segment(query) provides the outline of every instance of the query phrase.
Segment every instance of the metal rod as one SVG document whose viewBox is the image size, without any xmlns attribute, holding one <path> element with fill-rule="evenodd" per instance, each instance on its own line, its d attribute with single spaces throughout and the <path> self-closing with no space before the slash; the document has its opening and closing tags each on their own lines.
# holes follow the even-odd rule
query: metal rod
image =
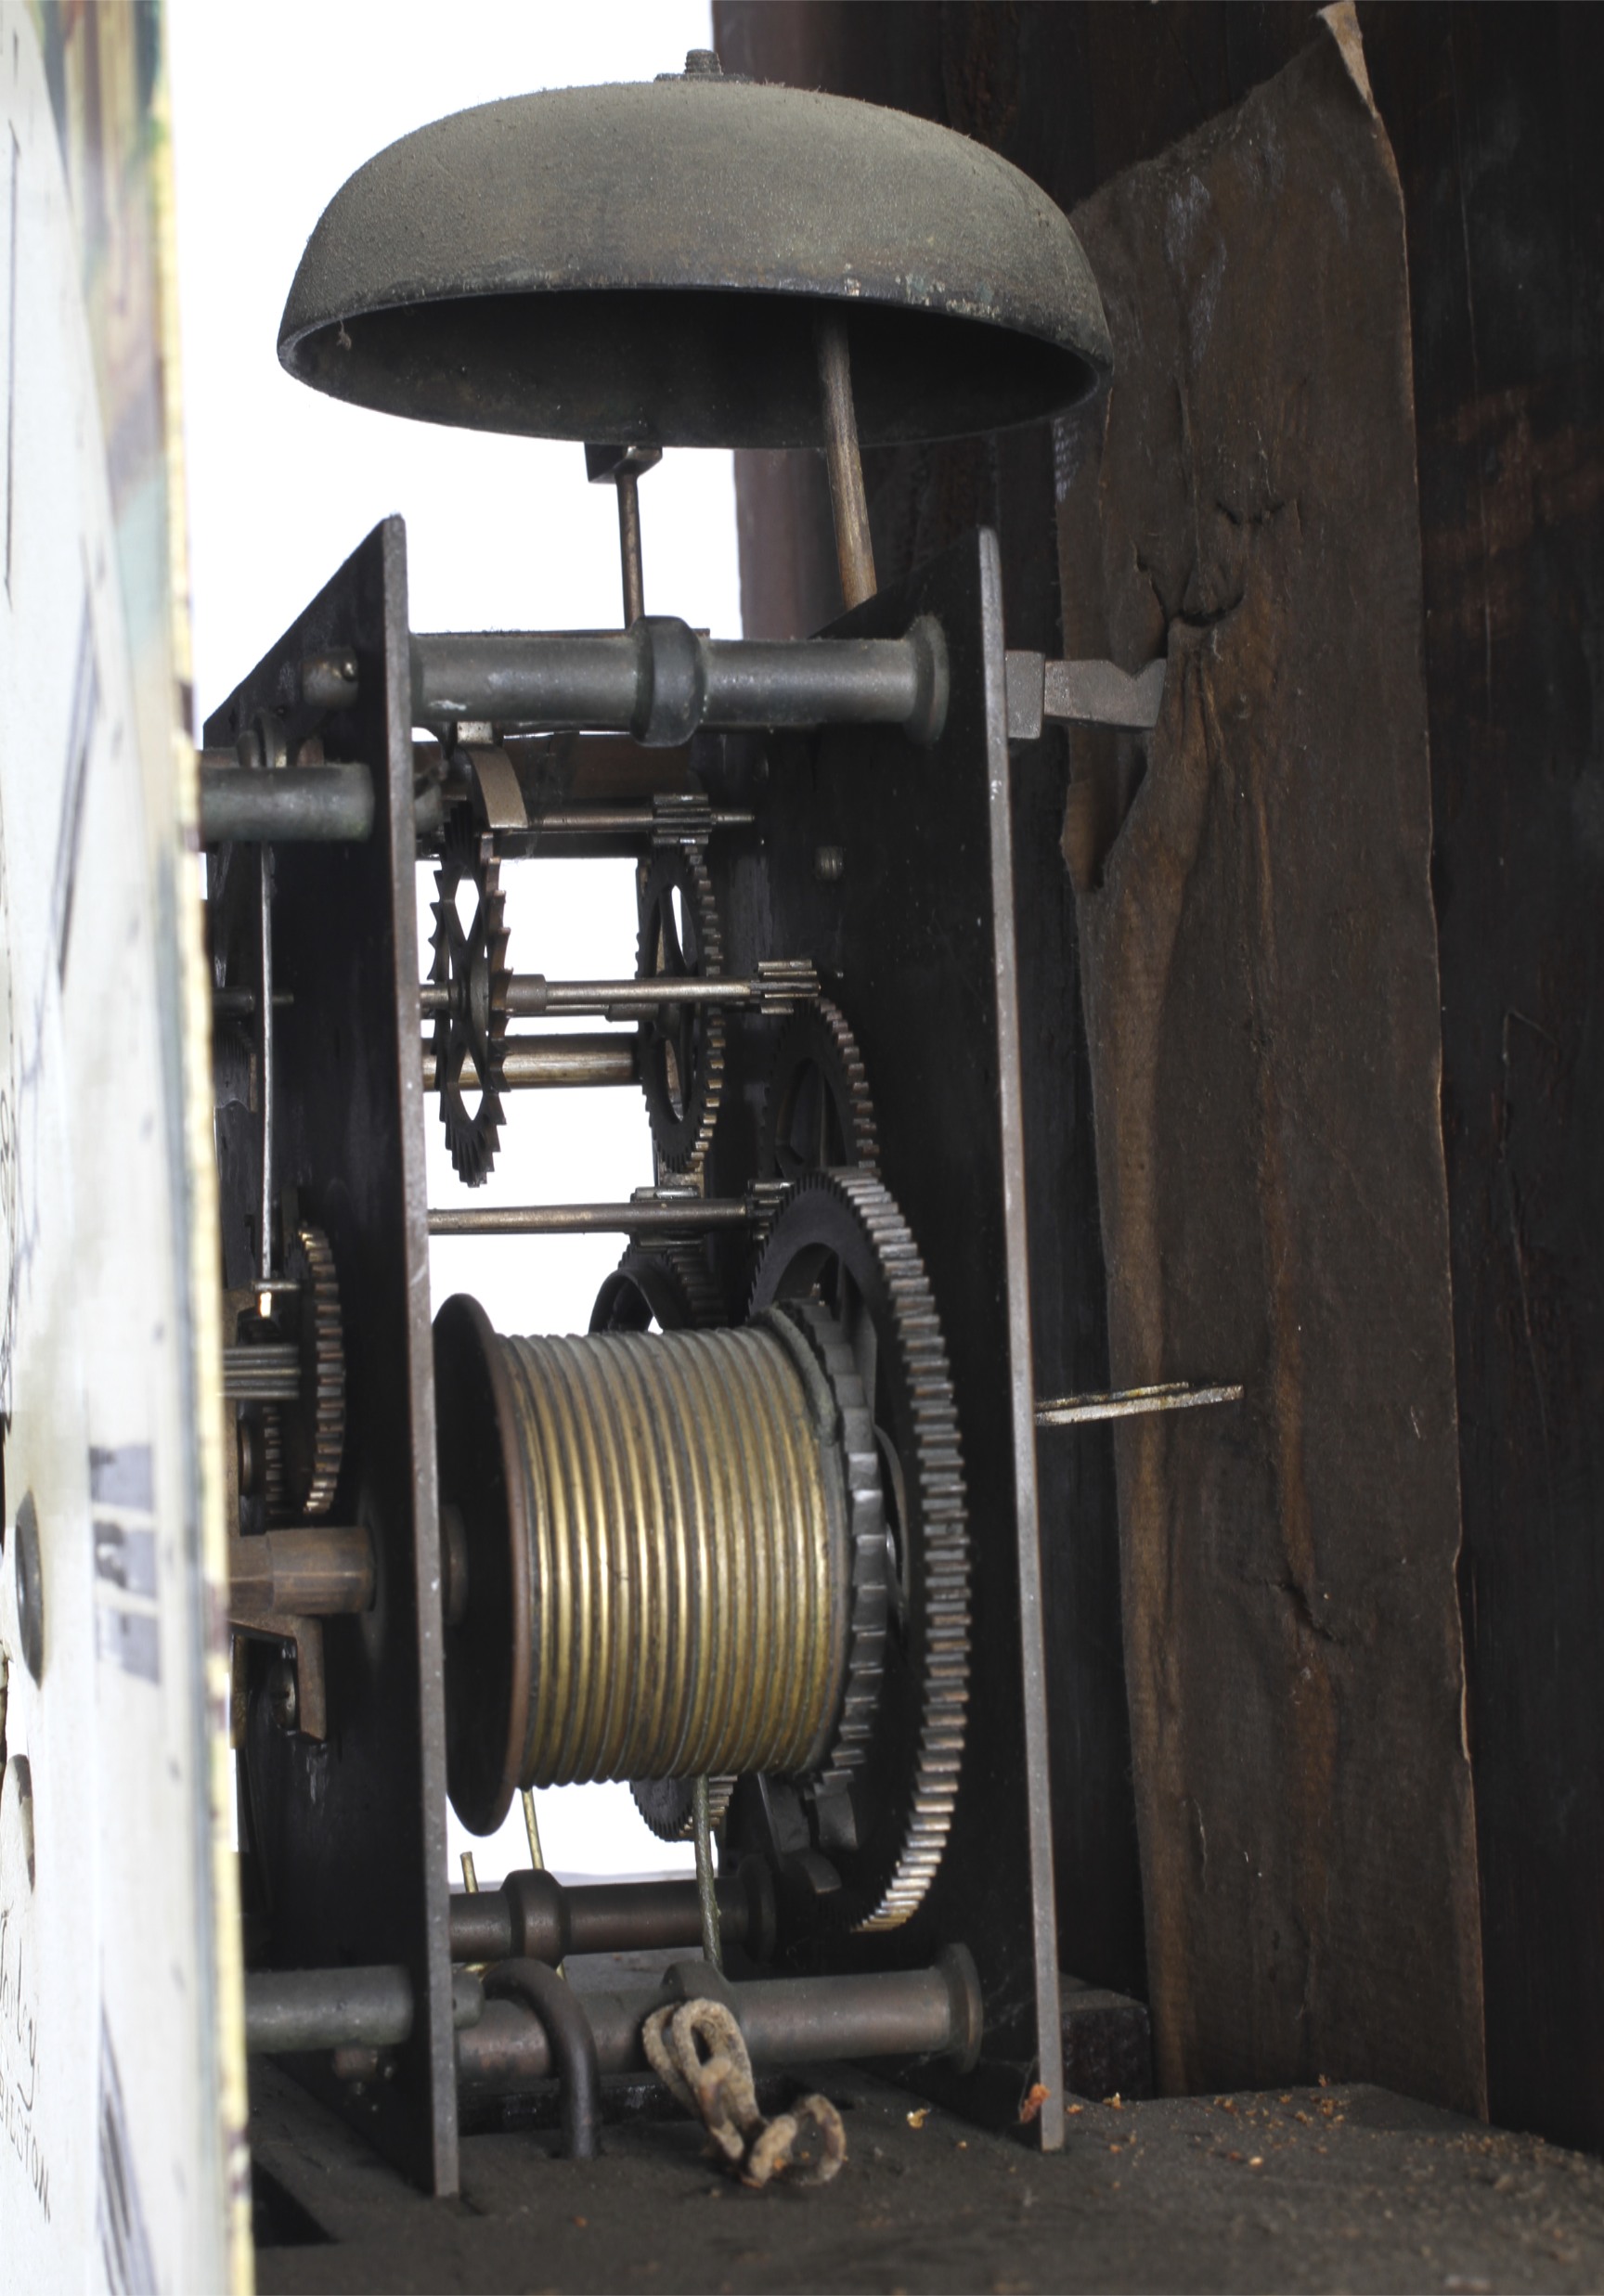
<svg viewBox="0 0 1604 2296">
<path fill-rule="evenodd" d="M 528 832 L 511 833 L 514 845 L 522 837 L 543 838 L 548 835 L 647 836 L 671 826 L 650 805 L 597 805 L 557 806 L 543 811 L 531 811 Z M 693 821 L 696 832 L 748 827 L 755 823 L 756 814 L 748 808 L 711 808 Z"/>
<path fill-rule="evenodd" d="M 516 974 L 509 983 L 507 1011 L 511 1018 L 566 1017 L 655 1011 L 666 1005 L 757 1006 L 770 1010 L 818 995 L 817 976 L 806 961 L 774 961 L 753 977 L 663 974 L 630 978 L 552 981 L 540 974 Z M 454 990 L 446 984 L 428 980 L 419 985 L 419 1009 L 424 1020 L 450 1012 Z"/>
<path fill-rule="evenodd" d="M 291 2055 L 350 2045 L 394 2046 L 410 2038 L 414 2019 L 414 1996 L 410 1973 L 398 1966 L 245 1973 L 246 2048 L 250 2053 Z M 459 1968 L 452 1977 L 453 2018 L 459 2031 L 473 2022 L 483 2012 L 483 1993 L 477 1979 Z"/>
<path fill-rule="evenodd" d="M 705 1774 L 697 1774 L 692 1786 L 696 1870 L 696 1890 L 704 1958 L 721 1973 L 723 1967 L 720 1931 L 720 1914 L 715 1873 L 709 1799 L 709 1782 Z"/>
<path fill-rule="evenodd" d="M 568 1993 L 589 2019 L 601 2071 L 648 2070 L 640 2038 L 641 2024 L 655 2008 L 714 1990 L 736 2016 L 755 2065 L 771 2066 L 863 2057 L 948 2057 L 965 2068 L 977 2062 L 982 2040 L 982 2006 L 974 1961 L 963 1946 L 946 1948 L 930 1968 L 838 1976 L 733 1982 L 709 1975 L 704 1960 L 678 1963 L 656 1992 Z M 395 2047 L 411 2036 L 415 2013 L 411 1975 L 399 1966 L 246 1973 L 246 2047 L 252 2054 L 293 2055 L 349 2046 Z M 544 2021 L 517 2003 L 487 2000 L 478 1979 L 465 1967 L 453 1969 L 452 2001 L 459 2078 L 481 2090 L 513 2091 L 550 2078 L 554 2053 Z"/>
<path fill-rule="evenodd" d="M 838 308 L 825 308 L 816 325 L 826 457 L 841 582 L 846 604 L 850 610 L 873 595 L 877 587 L 852 388 L 846 313 Z"/>
<path fill-rule="evenodd" d="M 510 985 L 508 1012 L 514 1019 L 545 1015 L 586 1015 L 627 1009 L 650 1011 L 668 1003 L 721 1006 L 762 1001 L 774 994 L 775 983 L 758 978 L 725 978 L 666 974 L 615 980 L 550 981 L 538 974 L 514 975 Z"/>
<path fill-rule="evenodd" d="M 363 1613 L 372 1606 L 377 1581 L 372 1537 L 365 1528 L 317 1525 L 266 1532 L 229 1541 L 230 1617 L 239 1619 L 271 1614 L 319 1617 Z"/>
<path fill-rule="evenodd" d="M 253 989 L 219 988 L 213 991 L 213 1010 L 214 1019 L 243 1019 L 254 1017 L 257 1008 L 257 994 Z M 273 1000 L 275 1010 L 291 1009 L 294 1001 L 293 992 L 276 990 Z"/>
<path fill-rule="evenodd" d="M 945 641 L 935 620 L 921 616 L 902 638 L 782 641 L 711 639 L 672 616 L 644 616 L 626 632 L 422 634 L 411 638 L 414 716 L 420 726 L 486 720 L 498 726 L 627 732 L 645 746 L 679 747 L 700 729 L 807 729 L 832 723 L 900 726 L 916 742 L 934 742 L 945 723 L 949 687 Z"/>
<path fill-rule="evenodd" d="M 599 2066 L 605 2074 L 648 2070 L 640 2032 L 647 2015 L 667 2004 L 712 1992 L 735 2014 L 755 2068 L 862 2057 L 950 2057 L 967 2068 L 977 2060 L 982 2037 L 982 2010 L 974 1963 L 964 1947 L 947 1948 L 933 1968 L 839 1976 L 732 1982 L 709 1973 L 704 1960 L 676 1965 L 659 1992 L 578 1993 L 594 2035 Z M 458 2035 L 459 2079 L 484 2095 L 535 2087 L 553 2071 L 550 2047 L 540 2023 L 509 2003 L 487 2002 L 483 2018 Z"/>
<path fill-rule="evenodd" d="M 206 846 L 223 843 L 361 842 L 370 837 L 376 810 L 372 777 L 366 765 L 348 763 L 287 767 L 273 771 L 239 767 L 228 752 L 229 763 L 214 762 L 204 753 L 200 764 L 200 843 Z"/>
<path fill-rule="evenodd" d="M 644 615 L 643 569 L 638 471 L 626 463 L 615 473 L 619 525 L 621 567 L 625 626 L 627 629 Z"/>
<path fill-rule="evenodd" d="M 1034 1414 L 1036 1426 L 1046 1427 L 1241 1401 L 1245 1391 L 1242 1385 L 1190 1387 L 1182 1382 L 1159 1386 L 1061 1398 L 1036 1403 Z"/>
<path fill-rule="evenodd" d="M 525 1786 L 520 1791 L 532 1870 L 544 1873 L 546 1866 L 539 1831 L 537 1813 L 533 1790 Z"/>
<path fill-rule="evenodd" d="M 477 1963 L 519 1956 L 559 1966 L 567 1955 L 693 1948 L 703 1940 L 703 1914 L 699 1884 L 690 1877 L 630 1883 L 563 1884 L 541 1867 L 513 1873 L 498 1890 L 450 1896 L 449 1947 L 453 1961 Z M 738 1872 L 715 1880 L 715 1905 L 723 1942 L 745 1947 L 755 1959 L 766 1957 L 773 1927 L 772 1891 L 761 1866 L 744 1862 Z"/>
<path fill-rule="evenodd" d="M 687 1196 L 682 1203 L 605 1203 L 488 1207 L 481 1209 L 430 1209 L 427 1229 L 431 1235 L 497 1235 L 611 1232 L 631 1235 L 659 1232 L 688 1234 L 706 1230 L 748 1226 L 755 1216 L 744 1198 L 712 1199 Z"/>
<path fill-rule="evenodd" d="M 547 1870 L 539 1830 L 537 1814 L 533 1789 L 524 1786 L 520 1792 L 532 1872 L 544 1875 Z M 553 1965 L 559 1977 L 565 1975 L 563 1960 L 561 1955 Z"/>
<path fill-rule="evenodd" d="M 511 1999 L 526 2005 L 543 2028 L 561 2081 L 564 2153 L 572 2159 L 594 2159 L 598 2153 L 601 2113 L 601 2073 L 595 2034 L 575 1992 L 550 1968 L 537 1961 L 519 1959 L 505 1963 L 485 1980 L 487 1999 Z"/>
<path fill-rule="evenodd" d="M 258 1025 L 261 1058 L 260 1085 L 262 1102 L 260 1222 L 258 1272 L 265 1282 L 273 1277 L 272 1232 L 274 1129 L 275 1038 L 272 930 L 273 880 L 274 864 L 271 847 L 264 844 L 259 854 L 259 939 Z"/>
<path fill-rule="evenodd" d="M 1042 2152 L 1061 2150 L 1065 2135 L 1060 1969 L 1047 1726 L 1048 1679 L 1033 1401 L 1035 1398 L 1026 1166 L 1011 768 L 1004 729 L 992 709 L 986 729 L 996 1059 L 996 1104 L 1001 1153 L 1003 1279 L 1013 1477 L 1016 1623 L 1020 1673 L 1028 1909 L 1039 2109 L 1034 2126 Z M 1001 647 L 1002 613 L 994 559 L 987 557 L 982 618 L 991 638 Z"/>
<path fill-rule="evenodd" d="M 510 1090 L 631 1086 L 639 1083 L 639 1039 L 632 1032 L 539 1036 L 505 1040 L 502 1084 Z M 421 1050 L 424 1091 L 434 1090 L 437 1082 L 433 1044 L 425 1038 Z M 471 1052 L 465 1057 L 459 1080 L 463 1090 L 473 1090 L 480 1085 L 476 1064 Z"/>
</svg>

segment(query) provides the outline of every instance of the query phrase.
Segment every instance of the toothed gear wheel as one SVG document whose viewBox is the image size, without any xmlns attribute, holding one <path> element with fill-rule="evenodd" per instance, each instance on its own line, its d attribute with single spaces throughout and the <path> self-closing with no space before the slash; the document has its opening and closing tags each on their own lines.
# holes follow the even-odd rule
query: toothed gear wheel
<svg viewBox="0 0 1604 2296">
<path fill-rule="evenodd" d="M 855 1038 L 839 1007 L 821 998 L 798 1009 L 783 1025 L 776 1046 L 764 1108 L 759 1150 L 761 1177 L 794 1180 L 807 1170 L 848 1167 L 877 1171 L 879 1159 L 876 1128 L 865 1067 Z"/>
<path fill-rule="evenodd" d="M 310 1519 L 326 1515 L 333 1503 L 344 1452 L 346 1377 L 339 1284 L 331 1249 L 324 1232 L 309 1224 L 299 1229 L 286 1262 L 286 1273 L 299 1281 L 298 1328 L 301 1361 L 297 1401 L 274 1409 L 275 1430 L 268 1439 L 268 1474 L 272 1477 L 275 1435 L 280 1451 L 279 1478 L 286 1504 Z"/>
<path fill-rule="evenodd" d="M 693 1784 L 690 1778 L 678 1779 L 633 1781 L 630 1789 L 636 1807 L 648 1827 L 660 1839 L 678 1843 L 694 1839 Z M 709 1780 L 709 1813 L 711 1829 L 716 1833 L 723 1823 L 736 1780 L 732 1777 L 714 1777 Z"/>
<path fill-rule="evenodd" d="M 649 1331 L 653 1322 L 661 1331 L 721 1327 L 729 1322 L 724 1301 L 702 1247 L 688 1243 L 649 1246 L 631 1245 L 600 1288 L 589 1322 L 589 1332 Z"/>
<path fill-rule="evenodd" d="M 965 1494 L 956 1414 L 947 1357 L 929 1285 L 916 1245 L 892 1197 L 874 1174 L 851 1169 L 804 1175 L 775 1226 L 753 1288 L 753 1311 L 816 1299 L 840 1328 L 871 1406 L 889 1518 L 886 1541 L 889 1612 L 879 1696 L 869 1737 L 874 1799 L 854 1797 L 857 1846 L 826 1849 L 843 1886 L 825 1902 L 847 1927 L 862 1932 L 898 1928 L 918 1909 L 938 1868 L 951 1825 L 963 1753 L 969 1670 L 969 1567 Z"/>
<path fill-rule="evenodd" d="M 435 1076 L 447 1145 L 455 1170 L 466 1186 L 481 1186 L 492 1169 L 504 1115 L 504 1055 L 511 982 L 504 898 L 492 839 L 477 831 L 467 806 L 459 806 L 447 831 L 437 872 L 430 982 L 449 991 L 449 1008 L 435 1017 L 433 1039 Z M 470 881 L 476 888 L 477 903 L 471 924 L 463 927 L 457 905 L 459 887 Z M 471 1114 L 461 1082 L 463 1066 L 471 1056 L 478 1077 L 478 1107 Z"/>
<path fill-rule="evenodd" d="M 725 1059 L 725 1021 L 722 1010 L 706 1004 L 667 1002 L 652 1013 L 640 1025 L 640 1075 L 660 1166 L 677 1174 L 699 1168 L 711 1142 L 721 1098 Z M 661 854 L 651 867 L 640 896 L 638 976 L 710 978 L 723 973 L 722 940 L 711 883 L 702 854 L 692 848 L 676 848 Z"/>
</svg>

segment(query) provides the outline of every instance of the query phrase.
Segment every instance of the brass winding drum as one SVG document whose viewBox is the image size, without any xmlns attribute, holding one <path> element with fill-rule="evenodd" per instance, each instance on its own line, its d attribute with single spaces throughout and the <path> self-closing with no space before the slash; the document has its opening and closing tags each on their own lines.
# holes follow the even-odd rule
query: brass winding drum
<svg viewBox="0 0 1604 2296">
<path fill-rule="evenodd" d="M 607 1780 L 819 1770 L 827 1761 L 844 1709 L 853 1606 L 852 1527 L 884 1543 L 877 1468 L 860 1393 L 839 1395 L 794 1320 L 777 1311 L 739 1331 L 592 1334 L 579 1338 L 498 1337 L 476 1301 L 453 1298 L 436 1319 L 443 1503 L 457 1510 L 467 1593 L 447 1632 L 449 1787 L 463 1822 L 483 1832 L 500 1823 L 516 1787 Z M 855 1431 L 860 1489 L 847 1490 Z"/>
<path fill-rule="evenodd" d="M 737 1330 L 598 1331 L 578 1338 L 499 1337 L 472 1298 L 449 1299 L 434 1323 L 446 1589 L 448 1783 L 456 1811 L 472 1831 L 492 1831 L 524 1786 L 756 1776 L 833 1876 L 831 1918 L 861 1929 L 898 1927 L 918 1907 L 941 1859 L 956 1791 L 967 1686 L 967 1539 L 963 1478 L 943 1345 L 921 1261 L 893 1201 L 873 1172 L 810 1173 L 777 1221 L 757 1273 L 753 1319 Z"/>
</svg>

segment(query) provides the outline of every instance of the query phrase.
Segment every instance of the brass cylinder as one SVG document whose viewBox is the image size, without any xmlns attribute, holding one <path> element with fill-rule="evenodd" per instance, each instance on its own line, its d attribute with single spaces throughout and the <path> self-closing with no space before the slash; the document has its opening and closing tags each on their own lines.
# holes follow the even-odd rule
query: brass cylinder
<svg viewBox="0 0 1604 2296">
<path fill-rule="evenodd" d="M 837 1405 L 817 1360 L 782 1312 L 738 1330 L 500 1338 L 467 1301 L 451 1301 L 435 1328 L 442 1412 L 441 1501 L 461 1522 L 466 1551 L 467 1616 L 448 1645 L 452 1794 L 466 1823 L 485 1825 L 518 1786 L 811 1769 L 826 1757 L 843 1705 L 852 1571 Z M 489 1695 L 490 1604 L 498 1606 L 508 1646 L 504 1697 Z"/>
</svg>

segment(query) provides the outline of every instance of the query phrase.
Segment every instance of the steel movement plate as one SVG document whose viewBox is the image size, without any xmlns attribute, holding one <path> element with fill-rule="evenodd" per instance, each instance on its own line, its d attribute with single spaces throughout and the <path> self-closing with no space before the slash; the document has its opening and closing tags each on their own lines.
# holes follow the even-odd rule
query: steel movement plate
<svg viewBox="0 0 1604 2296">
<path fill-rule="evenodd" d="M 1108 372 L 1111 347 L 1096 285 L 1070 222 L 1032 181 L 997 155 L 951 130 L 892 110 L 812 92 L 694 73 L 682 79 L 539 92 L 462 110 L 382 149 L 348 180 L 319 219 L 297 272 L 280 326 L 279 355 L 289 371 L 334 396 L 420 420 L 570 439 L 773 448 L 821 445 L 813 323 L 821 303 L 848 303 L 858 426 L 866 445 L 930 439 L 1041 419 L 1079 401 Z"/>
<path fill-rule="evenodd" d="M 969 1500 L 971 1691 L 952 1830 L 930 1892 L 905 1928 L 832 1943 L 841 1967 L 922 1967 L 944 1945 L 962 1941 L 975 1954 L 986 2006 L 985 2052 L 971 2072 L 922 2065 L 918 2090 L 987 2123 L 1012 2126 L 1038 2077 L 1051 2092 L 1032 2127 L 1044 2149 L 1062 2143 L 1061 2032 L 1045 1715 L 1026 1203 L 1001 571 L 995 535 L 981 529 L 832 626 L 834 637 L 889 636 L 924 612 L 938 617 L 949 645 L 952 699 L 939 741 L 921 749 L 889 728 L 841 727 L 742 746 L 703 739 L 697 763 L 718 804 L 751 804 L 755 829 L 715 840 L 713 864 L 731 972 L 784 950 L 808 949 L 857 1039 L 875 1104 L 881 1172 L 922 1257 L 947 1348 Z M 715 1193 L 755 1161 L 754 1107 L 774 1041 L 745 1026 L 732 1033 L 729 1090 L 707 1178 Z M 812 858 L 823 843 L 841 848 L 841 872 L 821 879 Z"/>
<path fill-rule="evenodd" d="M 274 982 L 291 1000 L 277 1020 L 276 1183 L 296 1193 L 296 1218 L 325 1232 L 338 1272 L 346 1343 L 347 1438 L 331 1515 L 371 1532 L 378 1575 L 372 1608 L 326 1624 L 328 1736 L 285 1735 L 274 1725 L 259 1645 L 252 1662 L 241 1799 L 252 1883 L 270 1917 L 269 1966 L 303 1969 L 388 1962 L 407 1967 L 420 2013 L 390 2076 L 360 2092 L 334 2079 L 326 2058 L 298 2060 L 300 2075 L 419 2185 L 442 2195 L 458 2189 L 457 2108 L 447 1926 L 445 1747 L 433 1387 L 428 1280 L 405 533 L 393 517 L 366 539 L 205 726 L 210 746 L 228 747 L 263 710 L 279 712 L 292 752 L 315 729 L 371 770 L 378 803 L 373 835 L 360 844 L 284 843 L 275 853 Z M 251 1283 L 248 1215 L 259 1196 L 259 1129 L 226 1085 L 218 1116 L 222 1247 L 230 1283 Z M 208 856 L 213 940 L 229 987 L 258 987 L 248 966 L 254 871 L 238 845 Z M 298 698 L 301 660 L 333 648 L 356 653 L 361 682 L 355 705 L 324 719 Z"/>
</svg>

